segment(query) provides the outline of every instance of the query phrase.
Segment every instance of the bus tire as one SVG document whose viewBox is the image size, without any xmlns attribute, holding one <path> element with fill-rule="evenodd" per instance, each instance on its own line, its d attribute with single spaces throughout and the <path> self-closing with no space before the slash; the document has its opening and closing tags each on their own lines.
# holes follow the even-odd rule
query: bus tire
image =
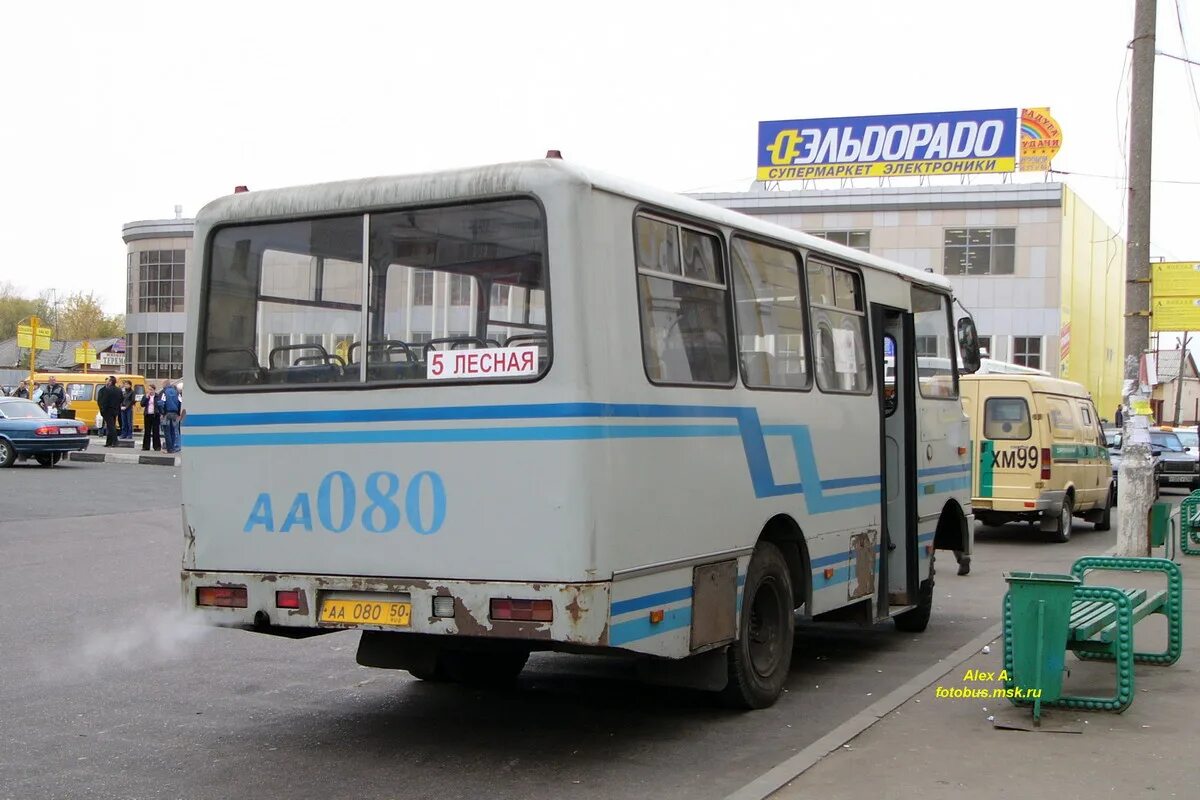
<svg viewBox="0 0 1200 800">
<path fill-rule="evenodd" d="M 529 654 L 527 650 L 519 650 L 491 652 L 477 652 L 446 650 L 438 654 L 438 661 L 434 671 L 433 681 L 447 680 L 475 687 L 501 687 L 513 684 L 526 664 Z"/>
<path fill-rule="evenodd" d="M 776 545 L 762 540 L 757 546 L 751 559 L 744 587 L 738 638 L 727 650 L 727 684 L 721 695 L 722 702 L 731 707 L 747 710 L 769 707 L 777 700 L 788 677 L 794 637 L 794 598 L 791 577 L 786 560 Z"/>
<path fill-rule="evenodd" d="M 898 631 L 908 633 L 920 633 L 925 631 L 930 620 L 933 603 L 934 575 L 934 563 L 936 551 L 932 551 L 930 555 L 930 573 L 929 578 L 921 583 L 919 589 L 918 603 L 915 607 L 899 614 L 893 618 L 895 627 Z"/>
</svg>

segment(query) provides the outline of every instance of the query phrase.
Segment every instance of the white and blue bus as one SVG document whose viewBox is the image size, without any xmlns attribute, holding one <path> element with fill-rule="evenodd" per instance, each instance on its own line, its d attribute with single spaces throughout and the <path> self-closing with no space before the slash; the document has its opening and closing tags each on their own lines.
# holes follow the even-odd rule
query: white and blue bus
<svg viewBox="0 0 1200 800">
<path fill-rule="evenodd" d="M 198 216 L 187 296 L 188 456 L 183 466 L 184 604 L 208 623 L 295 637 L 351 628 L 361 630 L 358 663 L 465 682 L 513 679 L 536 649 L 633 654 L 648 679 L 719 690 L 734 705 L 759 708 L 775 701 L 788 675 L 795 619 L 893 620 L 902 631 L 921 631 L 930 619 L 935 549 L 971 552 L 972 538 L 967 424 L 957 397 L 959 360 L 977 367 L 978 350 L 970 320 L 954 324 L 947 280 L 707 204 L 548 160 L 238 194 L 211 202 Z M 936 375 L 917 375 L 917 339 L 947 358 Z"/>
</svg>

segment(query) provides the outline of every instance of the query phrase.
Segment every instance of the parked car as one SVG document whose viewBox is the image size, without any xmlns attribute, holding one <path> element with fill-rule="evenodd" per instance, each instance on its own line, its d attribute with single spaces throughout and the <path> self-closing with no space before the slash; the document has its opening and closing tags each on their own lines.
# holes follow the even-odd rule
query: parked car
<svg viewBox="0 0 1200 800">
<path fill-rule="evenodd" d="M 19 458 L 34 457 L 42 466 L 53 466 L 69 452 L 86 450 L 89 442 L 87 425 L 81 421 L 52 418 L 35 401 L 19 398 L 6 397 L 0 399 L 0 467 L 9 467 Z"/>
<path fill-rule="evenodd" d="M 1195 458 L 1200 459 L 1200 435 L 1196 426 L 1178 427 L 1172 427 L 1163 425 L 1160 430 L 1173 432 L 1180 440 L 1190 454 Z"/>
<path fill-rule="evenodd" d="M 1187 448 L 1176 432 L 1154 427 L 1150 429 L 1151 447 L 1162 450 L 1161 456 L 1163 468 L 1159 476 L 1159 486 L 1181 486 L 1193 490 L 1200 489 L 1200 462 Z"/>
<path fill-rule="evenodd" d="M 1122 459 L 1122 452 L 1121 448 L 1123 433 L 1121 429 L 1105 427 L 1103 431 L 1106 441 L 1112 466 L 1113 484 L 1113 506 L 1117 505 L 1119 498 L 1119 487 L 1118 474 Z M 1155 477 L 1155 489 L 1157 494 L 1157 489 L 1161 482 L 1160 478 L 1163 470 L 1162 449 L 1151 444 L 1152 465 Z"/>
</svg>

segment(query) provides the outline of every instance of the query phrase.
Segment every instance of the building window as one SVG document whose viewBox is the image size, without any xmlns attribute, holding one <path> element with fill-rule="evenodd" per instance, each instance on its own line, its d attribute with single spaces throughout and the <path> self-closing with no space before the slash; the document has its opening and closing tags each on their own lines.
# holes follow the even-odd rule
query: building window
<svg viewBox="0 0 1200 800">
<path fill-rule="evenodd" d="M 915 348 L 917 357 L 934 357 L 938 356 L 938 337 L 935 335 L 917 335 L 915 338 Z"/>
<path fill-rule="evenodd" d="M 165 379 L 182 377 L 183 368 L 183 333 L 139 333 L 137 337 L 137 372 L 147 378 Z"/>
<path fill-rule="evenodd" d="M 1038 369 L 1042 369 L 1042 337 L 1014 337 L 1012 363 L 1019 365 Z"/>
<path fill-rule="evenodd" d="M 143 251 L 138 254 L 137 308 L 139 312 L 179 312 L 184 310 L 184 285 L 185 249 Z"/>
<path fill-rule="evenodd" d="M 1015 253 L 1015 228 L 951 228 L 944 231 L 944 273 L 948 275 L 1010 275 L 1014 273 Z"/>
<path fill-rule="evenodd" d="M 418 270 L 412 270 L 411 278 L 413 289 L 413 305 L 432 305 L 433 301 L 433 272 L 430 270 Z"/>
<path fill-rule="evenodd" d="M 500 306 L 508 306 L 510 300 L 511 290 L 512 286 L 497 283 L 492 285 L 491 294 L 491 306 L 494 308 Z"/>
<path fill-rule="evenodd" d="M 864 252 L 870 252 L 870 230 L 845 230 L 843 231 L 821 231 L 811 232 L 811 235 Z"/>
<path fill-rule="evenodd" d="M 470 305 L 471 289 L 473 280 L 471 276 L 459 274 L 450 274 L 449 280 L 450 304 L 456 306 Z"/>
<path fill-rule="evenodd" d="M 991 335 L 985 336 L 980 335 L 978 339 L 981 356 L 990 358 L 993 357 L 992 352 L 992 339 Z"/>
</svg>

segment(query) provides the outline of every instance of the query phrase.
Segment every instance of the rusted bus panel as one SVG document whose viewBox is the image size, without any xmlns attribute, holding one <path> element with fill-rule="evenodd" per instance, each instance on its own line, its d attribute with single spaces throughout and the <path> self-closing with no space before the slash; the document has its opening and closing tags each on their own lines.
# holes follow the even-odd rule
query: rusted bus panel
<svg viewBox="0 0 1200 800">
<path fill-rule="evenodd" d="M 853 599 L 871 595 L 876 591 L 876 558 L 878 543 L 878 531 L 870 530 L 852 536 L 850 552 L 851 564 L 851 572 L 848 584 L 848 598 Z"/>
<path fill-rule="evenodd" d="M 403 631 L 440 635 L 535 640 L 597 646 L 608 645 L 609 584 L 605 582 L 579 584 L 400 579 L 387 579 L 363 576 L 324 576 L 259 573 L 208 572 L 183 570 L 182 577 L 185 609 L 198 615 L 207 624 L 232 627 L 345 628 Z M 333 593 L 360 593 L 383 600 L 391 599 L 412 603 L 410 626 L 402 628 L 382 625 L 318 623 L 321 601 Z M 550 599 L 554 609 L 552 622 L 541 622 L 489 619 L 492 598 Z M 195 600 L 197 586 L 246 586 L 248 599 L 247 608 L 197 607 Z M 300 591 L 300 609 L 276 608 L 276 591 Z M 433 597 L 453 596 L 453 617 L 436 617 L 433 613 Z"/>
</svg>

